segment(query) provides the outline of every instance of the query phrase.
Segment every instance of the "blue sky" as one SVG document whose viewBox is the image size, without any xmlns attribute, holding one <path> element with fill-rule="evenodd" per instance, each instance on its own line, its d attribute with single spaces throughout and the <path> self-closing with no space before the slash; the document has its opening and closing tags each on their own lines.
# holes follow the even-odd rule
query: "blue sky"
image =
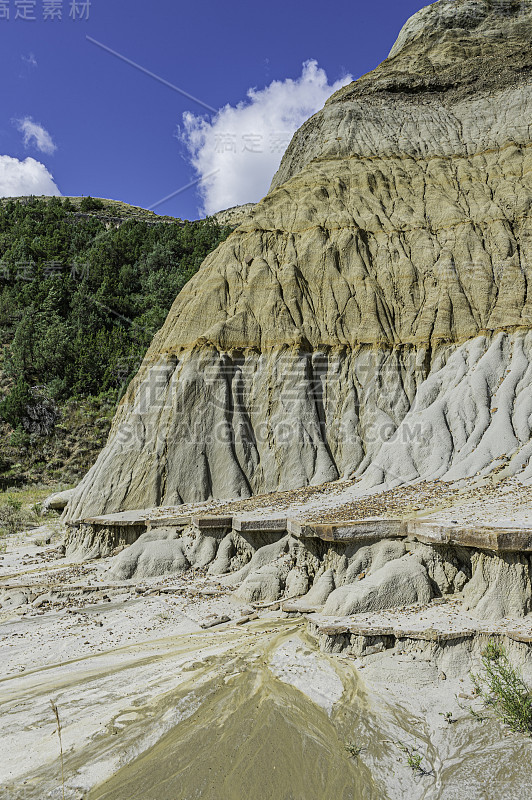
<svg viewBox="0 0 532 800">
<path fill-rule="evenodd" d="M 367 72 L 385 58 L 405 20 L 424 4 L 418 0 L 338 0 L 334 3 L 293 0 L 271 0 L 267 3 L 202 0 L 193 2 L 122 0 L 92 0 L 89 7 L 77 2 L 76 19 L 71 18 L 71 0 L 0 0 L 0 68 L 1 72 L 0 159 L 0 195 L 14 186 L 25 188 L 28 175 L 40 187 L 53 180 L 60 194 L 106 197 L 145 207 L 155 206 L 157 212 L 191 219 L 234 203 L 256 200 L 265 193 L 288 134 L 342 82 Z M 89 37 L 201 101 L 205 106 L 186 97 L 90 41 Z M 44 7 L 62 9 L 62 19 L 43 19 Z M 161 204 L 161 200 L 197 180 L 200 175 L 204 180 Z M 19 18 L 25 14 L 36 20 Z"/>
</svg>

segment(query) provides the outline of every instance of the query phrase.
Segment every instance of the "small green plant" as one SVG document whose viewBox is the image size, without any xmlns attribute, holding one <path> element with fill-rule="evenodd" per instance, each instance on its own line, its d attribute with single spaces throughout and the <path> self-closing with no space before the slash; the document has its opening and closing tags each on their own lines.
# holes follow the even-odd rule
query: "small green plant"
<svg viewBox="0 0 532 800">
<path fill-rule="evenodd" d="M 60 750 L 61 773 L 62 789 L 62 799 L 65 800 L 65 791 L 64 768 L 64 759 L 62 739 L 62 727 L 57 706 L 53 700 L 49 700 L 56 720 L 58 737 L 59 738 Z"/>
<path fill-rule="evenodd" d="M 350 754 L 351 757 L 356 758 L 362 753 L 365 748 L 357 745 L 353 742 L 346 742 L 345 747 L 346 751 Z"/>
<path fill-rule="evenodd" d="M 445 721 L 449 724 L 453 724 L 458 720 L 454 719 L 453 714 L 450 710 L 446 712 L 439 712 L 440 716 L 444 717 Z"/>
<path fill-rule="evenodd" d="M 12 509 L 17 512 L 21 511 L 22 505 L 22 501 L 10 494 L 8 494 L 6 504 Z"/>
<path fill-rule="evenodd" d="M 511 665 L 504 647 L 491 639 L 482 654 L 482 661 L 483 673 L 471 675 L 476 692 L 483 700 L 485 705 L 492 708 L 496 716 L 513 731 L 532 735 L 532 691 L 525 682 L 518 670 Z"/>
<path fill-rule="evenodd" d="M 414 771 L 418 772 L 422 771 L 421 767 L 422 761 L 422 757 L 420 753 L 410 752 L 407 757 L 407 763 L 410 768 Z"/>
<path fill-rule="evenodd" d="M 483 722 L 487 719 L 480 712 L 475 709 L 471 707 L 467 708 L 469 714 L 474 717 L 477 721 L 482 722 Z"/>
<path fill-rule="evenodd" d="M 26 522 L 26 518 L 22 511 L 22 502 L 11 495 L 8 495 L 6 501 L 0 505 L 0 535 L 6 536 L 16 533 L 23 528 Z"/>
<path fill-rule="evenodd" d="M 417 751 L 418 748 L 410 747 L 402 742 L 398 742 L 397 745 L 400 750 L 406 755 L 406 762 L 412 771 L 418 775 L 424 776 L 433 774 L 431 770 L 427 770 L 422 766 L 423 758 L 422 754 Z"/>
</svg>

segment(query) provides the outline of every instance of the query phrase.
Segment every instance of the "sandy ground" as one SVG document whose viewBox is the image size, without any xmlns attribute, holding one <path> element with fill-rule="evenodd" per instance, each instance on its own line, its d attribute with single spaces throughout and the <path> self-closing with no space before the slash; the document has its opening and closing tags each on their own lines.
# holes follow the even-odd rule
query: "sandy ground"
<svg viewBox="0 0 532 800">
<path fill-rule="evenodd" d="M 51 700 L 57 704 L 61 721 L 66 799 L 99 800 L 293 800 L 439 798 L 499 798 L 515 800 L 529 798 L 529 782 L 521 767 L 532 754 L 529 740 L 508 734 L 493 720 L 480 721 L 468 711 L 474 703 L 468 673 L 441 678 L 441 669 L 418 652 L 385 652 L 361 659 L 323 654 L 307 634 L 305 618 L 264 609 L 257 612 L 196 570 L 178 579 L 152 580 L 139 585 L 109 581 L 109 559 L 76 565 L 60 557 L 56 542 L 45 548 L 31 543 L 42 531 L 14 537 L 0 562 L 0 699 L 1 719 L 0 800 L 39 800 L 62 797 L 60 746 Z M 409 768 L 403 745 L 422 754 L 424 775 Z M 203 628 L 226 617 L 225 623 Z"/>
</svg>

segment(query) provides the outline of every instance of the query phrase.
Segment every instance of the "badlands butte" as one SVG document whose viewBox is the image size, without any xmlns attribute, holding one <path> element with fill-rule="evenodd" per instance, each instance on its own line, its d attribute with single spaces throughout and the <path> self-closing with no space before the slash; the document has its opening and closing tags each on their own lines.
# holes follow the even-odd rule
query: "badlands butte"
<svg viewBox="0 0 532 800">
<path fill-rule="evenodd" d="M 471 682 L 488 644 L 502 647 L 529 684 L 532 675 L 532 0 L 438 0 L 409 19 L 384 63 L 336 93 L 295 134 L 263 201 L 224 213 L 236 227 L 182 290 L 117 410 L 106 446 L 78 487 L 50 502 L 63 509 L 66 538 L 43 549 L 21 537 L 2 559 L 0 582 L 0 634 L 10 643 L 0 690 L 8 754 L 0 767 L 0 800 L 59 797 L 94 800 L 333 800 L 422 800 L 524 800 L 530 797 L 531 738 L 511 732 L 484 707 Z M 60 784 L 49 697 L 54 695 L 63 723 L 65 785 Z M 26 762 L 9 754 L 30 751 Z"/>
<path fill-rule="evenodd" d="M 105 449 L 68 504 L 68 521 L 123 510 L 256 495 L 355 476 L 368 491 L 422 479 L 456 481 L 504 467 L 504 475 L 530 476 L 530 368 L 532 309 L 529 293 L 532 249 L 531 53 L 532 7 L 530 3 L 458 1 L 433 3 L 406 24 L 388 59 L 373 72 L 339 91 L 295 134 L 266 197 L 246 215 L 236 230 L 208 259 L 179 296 L 121 404 Z"/>
<path fill-rule="evenodd" d="M 66 550 L 77 555 L 108 555 L 118 546 L 134 543 L 120 558 L 119 574 L 129 579 L 198 566 L 229 578 L 248 600 L 273 600 L 311 593 L 299 606 L 341 616 L 456 593 L 483 618 L 526 617 L 532 609 L 530 508 L 532 397 L 532 305 L 529 293 L 532 249 L 531 52 L 532 2 L 439 1 L 408 20 L 389 56 L 377 69 L 335 93 L 294 135 L 265 199 L 245 209 L 233 234 L 211 254 L 175 302 L 117 412 L 105 449 L 71 496 L 63 519 L 71 526 Z M 502 510 L 509 492 L 518 495 L 510 509 Z"/>
</svg>

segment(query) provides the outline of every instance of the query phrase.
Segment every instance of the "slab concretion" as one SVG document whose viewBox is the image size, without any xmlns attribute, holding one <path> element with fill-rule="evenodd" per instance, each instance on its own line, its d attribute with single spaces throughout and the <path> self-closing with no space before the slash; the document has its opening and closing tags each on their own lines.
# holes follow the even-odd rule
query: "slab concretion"
<svg viewBox="0 0 532 800">
<path fill-rule="evenodd" d="M 286 532 L 297 538 L 306 539 L 319 539 L 325 542 L 338 543 L 353 543 L 409 538 L 431 545 L 456 545 L 468 548 L 501 552 L 532 553 L 532 525 L 515 527 L 498 525 L 463 525 L 424 519 L 407 520 L 396 518 L 373 518 L 323 523 L 317 523 L 283 517 L 271 518 L 220 516 L 213 515 L 151 516 L 149 511 L 126 512 L 86 519 L 72 527 L 83 525 L 92 526 L 95 530 L 132 527 L 149 530 L 156 528 L 183 528 L 192 525 L 200 531 L 230 529 L 240 532 L 275 533 Z"/>
</svg>

